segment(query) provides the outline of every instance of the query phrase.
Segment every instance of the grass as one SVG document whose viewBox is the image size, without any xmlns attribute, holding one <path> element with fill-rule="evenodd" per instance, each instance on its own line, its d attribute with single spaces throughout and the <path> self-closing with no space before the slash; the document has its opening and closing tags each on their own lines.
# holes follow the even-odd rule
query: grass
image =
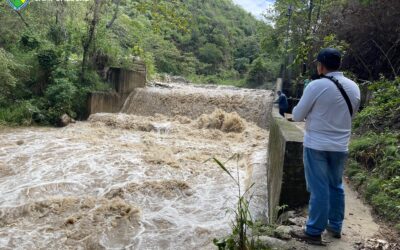
<svg viewBox="0 0 400 250">
<path fill-rule="evenodd" d="M 233 211 L 235 218 L 232 223 L 232 233 L 226 237 L 221 239 L 214 239 L 214 243 L 218 248 L 218 250 L 269 250 L 269 248 L 256 241 L 254 237 L 250 237 L 249 234 L 250 231 L 259 232 L 262 228 L 260 224 L 253 221 L 249 208 L 249 205 L 251 201 L 252 195 L 250 191 L 254 185 L 254 183 L 244 190 L 241 187 L 240 183 L 239 168 L 237 171 L 237 175 L 235 176 L 226 168 L 225 164 L 216 158 L 211 159 L 218 165 L 220 169 L 224 171 L 236 185 L 238 193 L 237 198 L 237 203 L 236 207 Z M 240 157 L 236 154 L 228 160 L 236 159 L 238 162 Z M 265 227 L 267 231 L 269 227 Z M 237 168 L 239 164 L 237 162 Z"/>
<path fill-rule="evenodd" d="M 387 132 L 383 133 L 377 133 L 369 132 L 353 140 L 350 146 L 350 160 L 346 170 L 346 174 L 358 190 L 364 197 L 366 201 L 370 203 L 377 214 L 391 223 L 393 223 L 395 228 L 400 232 L 400 142 L 400 134 Z"/>
<path fill-rule="evenodd" d="M 244 78 L 236 79 L 238 78 L 228 77 L 220 77 L 216 75 L 205 76 L 199 75 L 192 75 L 188 77 L 188 81 L 198 84 L 207 84 L 226 85 L 238 87 L 242 87 L 246 86 L 246 81 Z"/>
<path fill-rule="evenodd" d="M 357 116 L 354 121 L 354 131 L 356 136 L 352 141 L 350 145 L 350 160 L 347 168 L 346 173 L 354 185 L 364 197 L 367 202 L 371 204 L 377 214 L 394 226 L 394 228 L 400 233 L 400 122 L 400 77 L 391 81 L 383 78 L 378 81 L 373 83 L 369 86 L 369 90 L 373 92 L 373 97 L 370 101 L 369 105 L 362 110 Z"/>
<path fill-rule="evenodd" d="M 6 107 L 1 107 L 0 110 L 0 125 L 5 126 L 15 126 L 22 125 L 26 126 L 34 124 L 33 123 L 33 115 L 36 111 L 36 107 L 32 105 L 29 101 L 24 101 L 22 102 L 18 102 Z"/>
</svg>

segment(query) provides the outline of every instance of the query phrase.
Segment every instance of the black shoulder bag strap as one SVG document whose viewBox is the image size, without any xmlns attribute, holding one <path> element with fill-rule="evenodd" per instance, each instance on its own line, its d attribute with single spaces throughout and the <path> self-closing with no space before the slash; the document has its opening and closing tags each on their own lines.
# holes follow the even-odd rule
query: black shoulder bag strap
<svg viewBox="0 0 400 250">
<path fill-rule="evenodd" d="M 337 79 L 331 76 L 327 76 L 323 75 L 322 78 L 326 78 L 332 81 L 337 87 L 341 93 L 347 104 L 351 117 L 353 116 L 353 110 L 351 102 L 349 98 L 342 85 L 341 85 Z"/>
</svg>

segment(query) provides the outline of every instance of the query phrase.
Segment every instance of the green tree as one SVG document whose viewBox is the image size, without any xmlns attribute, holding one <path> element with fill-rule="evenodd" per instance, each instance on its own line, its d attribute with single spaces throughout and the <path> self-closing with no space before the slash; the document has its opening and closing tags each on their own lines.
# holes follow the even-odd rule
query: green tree
<svg viewBox="0 0 400 250">
<path fill-rule="evenodd" d="M 241 58 L 235 59 L 234 65 L 234 69 L 238 71 L 239 73 L 243 75 L 247 72 L 250 65 L 250 59 L 245 57 Z"/>
<path fill-rule="evenodd" d="M 0 65 L 0 106 L 2 106 L 6 104 L 10 99 L 16 86 L 17 80 L 15 76 L 15 71 L 18 67 L 17 63 L 13 60 L 13 55 L 5 51 L 4 49 L 0 48 L 0 61 L 2 62 Z"/>
<path fill-rule="evenodd" d="M 206 43 L 205 45 L 200 48 L 199 49 L 199 59 L 203 62 L 210 64 L 211 64 L 214 66 L 218 66 L 221 62 L 223 59 L 223 54 L 221 50 L 217 47 L 217 45 L 210 43 Z"/>
<path fill-rule="evenodd" d="M 248 74 L 247 83 L 251 86 L 255 87 L 256 86 L 262 85 L 268 82 L 268 81 L 272 81 L 276 76 L 274 72 L 275 72 L 274 66 L 270 64 L 266 63 L 264 59 L 260 57 L 253 61 L 253 62 L 250 67 L 249 73 Z"/>
</svg>

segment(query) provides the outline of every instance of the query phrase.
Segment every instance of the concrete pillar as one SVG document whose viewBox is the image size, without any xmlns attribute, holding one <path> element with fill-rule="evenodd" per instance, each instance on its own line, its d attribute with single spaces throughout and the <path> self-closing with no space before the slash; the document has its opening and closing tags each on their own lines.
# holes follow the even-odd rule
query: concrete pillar
<svg viewBox="0 0 400 250">
<path fill-rule="evenodd" d="M 282 84 L 283 86 L 282 78 L 277 78 L 276 82 L 275 91 L 275 96 L 277 95 L 277 91 L 282 91 Z"/>
<path fill-rule="evenodd" d="M 108 82 L 112 85 L 116 92 L 122 96 L 127 96 L 136 88 L 145 87 L 146 83 L 146 70 L 139 70 L 135 71 L 118 68 L 110 68 L 108 75 Z"/>
</svg>

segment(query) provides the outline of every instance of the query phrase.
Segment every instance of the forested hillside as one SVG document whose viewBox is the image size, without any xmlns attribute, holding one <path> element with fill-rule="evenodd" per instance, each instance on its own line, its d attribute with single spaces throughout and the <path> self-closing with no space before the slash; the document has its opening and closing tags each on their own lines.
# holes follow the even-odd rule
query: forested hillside
<svg viewBox="0 0 400 250">
<path fill-rule="evenodd" d="M 132 68 L 138 58 L 146 63 L 149 78 L 164 73 L 175 75 L 182 75 L 197 82 L 259 85 L 275 78 L 278 64 L 268 60 L 261 52 L 257 31 L 268 26 L 228 0 L 215 1 L 209 0 L 198 1 L 190 0 L 180 1 L 126 0 L 104 1 L 97 0 L 86 2 L 54 1 L 32 2 L 19 13 L 11 9 L 5 1 L 0 3 L 0 56 L 3 62 L 0 71 L 1 86 L 0 103 L 0 121 L 13 124 L 56 123 L 60 115 L 65 113 L 73 117 L 84 117 L 86 96 L 89 91 L 105 89 L 104 78 L 109 67 L 117 67 Z"/>
</svg>

